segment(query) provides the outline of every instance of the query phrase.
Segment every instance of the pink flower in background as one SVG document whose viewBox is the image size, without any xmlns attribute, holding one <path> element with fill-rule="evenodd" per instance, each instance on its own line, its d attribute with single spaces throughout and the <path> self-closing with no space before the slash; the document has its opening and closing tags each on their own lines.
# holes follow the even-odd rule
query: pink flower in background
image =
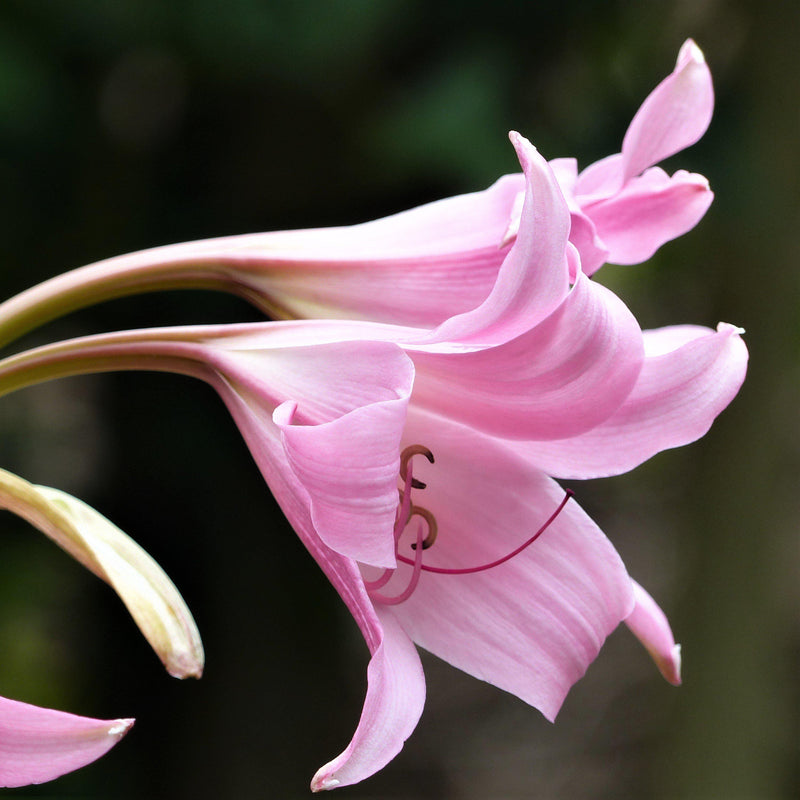
<svg viewBox="0 0 800 800">
<path fill-rule="evenodd" d="M 524 172 L 505 176 L 484 191 L 448 198 L 381 219 L 354 226 L 251 234 L 171 245 L 109 259 L 59 276 L 0 304 L 0 343 L 5 343 L 47 320 L 88 304 L 128 294 L 177 287 L 219 289 L 238 294 L 273 316 L 367 320 L 430 330 L 481 305 L 493 289 L 502 265 L 519 259 L 517 242 L 531 218 L 520 219 L 530 183 Z M 691 229 L 702 218 L 713 196 L 704 177 L 680 170 L 671 177 L 652 164 L 695 142 L 707 128 L 714 105 L 710 73 L 697 45 L 688 40 L 679 53 L 677 68 L 651 93 L 635 116 L 624 139 L 622 152 L 595 163 L 579 174 L 574 158 L 550 161 L 570 212 L 568 236 L 574 248 L 570 278 L 575 279 L 578 252 L 583 273 L 590 276 L 603 262 L 636 263 L 649 257 L 661 244 Z M 520 154 L 520 137 L 511 135 Z"/>
<path fill-rule="evenodd" d="M 131 719 L 102 721 L 38 707 L 0 697 L 0 787 L 15 787 L 46 782 L 84 766 L 102 756 L 125 735 L 133 723 Z"/>
</svg>

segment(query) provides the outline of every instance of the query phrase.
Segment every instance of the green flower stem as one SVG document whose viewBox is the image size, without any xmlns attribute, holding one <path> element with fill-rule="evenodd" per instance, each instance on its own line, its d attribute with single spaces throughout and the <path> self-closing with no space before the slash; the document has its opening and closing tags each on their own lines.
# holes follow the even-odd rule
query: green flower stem
<svg viewBox="0 0 800 800">
<path fill-rule="evenodd" d="M 155 332 L 141 331 L 102 335 L 48 345 L 0 360 L 0 396 L 53 379 L 91 373 L 136 370 L 173 372 L 209 381 L 211 370 L 202 357 L 200 344 L 181 339 L 177 332 L 172 338 L 164 330 Z"/>
<path fill-rule="evenodd" d="M 0 348 L 44 324 L 68 313 L 104 301 L 145 292 L 181 289 L 199 289 L 225 291 L 239 296 L 268 313 L 274 311 L 262 293 L 236 279 L 223 263 L 217 260 L 197 258 L 189 260 L 158 263 L 140 263 L 136 257 L 130 257 L 81 267 L 48 280 L 11 298 L 0 304 Z"/>
</svg>

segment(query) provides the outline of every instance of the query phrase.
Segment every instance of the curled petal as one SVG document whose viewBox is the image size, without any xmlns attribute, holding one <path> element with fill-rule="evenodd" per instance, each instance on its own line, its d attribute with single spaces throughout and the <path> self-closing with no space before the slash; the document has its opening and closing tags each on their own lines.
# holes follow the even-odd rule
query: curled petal
<svg viewBox="0 0 800 800">
<path fill-rule="evenodd" d="M 570 242 L 576 249 L 579 255 L 580 269 L 585 275 L 590 276 L 611 259 L 611 253 L 605 241 L 601 238 L 591 217 L 577 207 L 571 214 L 571 223 Z M 571 269 L 570 276 L 573 283 L 577 273 L 577 269 Z"/>
<path fill-rule="evenodd" d="M 716 331 L 699 326 L 675 326 L 644 332 L 646 358 L 633 390 L 617 412 L 595 428 L 579 436 L 557 441 L 521 443 L 517 446 L 549 474 L 562 478 L 596 478 L 624 473 L 663 450 L 688 444 L 704 435 L 718 415 L 736 395 L 745 378 L 748 356 L 747 349 L 740 336 L 742 330 L 721 322 Z"/>
<path fill-rule="evenodd" d="M 622 148 L 623 162 L 623 181 L 639 174 L 648 167 L 693 144 L 704 134 L 710 122 L 713 111 L 714 97 L 711 75 L 702 52 L 691 39 L 685 42 L 679 53 L 675 70 L 656 87 L 646 99 L 635 115 L 625 135 Z"/>
<path fill-rule="evenodd" d="M 399 448 L 408 400 L 408 396 L 355 410 L 336 420 L 322 425 L 304 426 L 293 424 L 293 404 L 285 404 L 277 409 L 273 418 L 281 433 L 289 464 L 308 493 L 314 526 L 325 543 L 341 554 L 375 566 L 391 567 L 395 565 L 392 532 L 397 504 L 397 475 L 399 467 Z"/>
<path fill-rule="evenodd" d="M 577 283 L 562 304 L 547 318 L 531 330 L 501 345 L 463 353 L 411 352 L 417 371 L 414 399 L 416 403 L 487 433 L 513 439 L 558 439 L 583 433 L 610 417 L 625 400 L 636 381 L 643 359 L 642 334 L 635 319 L 625 305 L 613 293 L 580 274 Z"/>
<path fill-rule="evenodd" d="M 133 723 L 133 719 L 98 720 L 43 708 L 0 697 L 0 787 L 17 787 L 46 782 L 84 766 L 101 757 L 123 737 Z"/>
<path fill-rule="evenodd" d="M 664 613 L 649 594 L 636 582 L 632 581 L 635 600 L 635 606 L 630 615 L 625 619 L 625 623 L 648 651 L 665 679 L 674 686 L 681 685 L 681 646 L 676 644 L 668 621 Z"/>
<path fill-rule="evenodd" d="M 380 342 L 334 342 L 313 347 L 288 347 L 278 351 L 246 352 L 226 352 L 214 360 L 225 381 L 220 392 L 239 394 L 238 401 L 251 406 L 255 425 L 248 425 L 248 441 L 259 464 L 263 447 L 260 439 L 279 433 L 285 453 L 283 458 L 305 490 L 315 529 L 323 541 L 335 551 L 367 564 L 389 567 L 395 566 L 393 530 L 397 499 L 397 476 L 399 468 L 399 444 L 415 373 L 410 358 L 395 344 Z M 263 366 L 260 372 L 274 377 L 269 387 L 260 387 L 259 363 Z M 274 409 L 274 397 L 285 400 Z M 280 370 L 276 370 L 276 359 L 280 359 Z"/>
<path fill-rule="evenodd" d="M 526 191 L 516 240 L 504 261 L 491 292 L 481 305 L 469 312 L 451 317 L 432 333 L 430 342 L 466 342 L 478 344 L 501 343 L 528 329 L 544 318 L 562 301 L 568 290 L 569 272 L 566 251 L 570 228 L 570 219 L 566 201 L 551 168 L 529 141 L 515 132 L 510 132 L 510 138 L 515 147 L 526 178 Z"/>
<path fill-rule="evenodd" d="M 706 177 L 681 170 L 671 177 L 658 168 L 652 168 L 639 177 L 632 178 L 620 191 L 610 198 L 593 203 L 585 207 L 583 212 L 591 223 L 599 239 L 607 249 L 607 261 L 616 264 L 638 264 L 648 259 L 665 243 L 689 231 L 702 219 L 714 198 Z M 590 256 L 585 271 L 590 275 L 598 259 Z"/>
<path fill-rule="evenodd" d="M 178 591 L 160 567 L 140 546 L 103 516 L 82 501 L 56 489 L 33 485 L 10 473 L 0 470 L 0 506 L 10 510 L 27 520 L 114 589 L 125 604 L 134 620 L 171 675 L 181 678 L 198 677 L 202 674 L 204 658 L 200 636 L 190 612 Z"/>
</svg>

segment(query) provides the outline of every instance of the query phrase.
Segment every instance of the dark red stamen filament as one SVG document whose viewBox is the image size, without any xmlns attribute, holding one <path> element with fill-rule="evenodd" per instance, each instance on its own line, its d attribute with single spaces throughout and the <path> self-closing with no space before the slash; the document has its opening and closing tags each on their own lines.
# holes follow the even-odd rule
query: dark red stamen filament
<svg viewBox="0 0 800 800">
<path fill-rule="evenodd" d="M 459 569 L 428 566 L 423 564 L 418 566 L 419 558 L 413 559 L 397 554 L 397 560 L 427 572 L 448 575 L 460 575 L 477 573 L 488 570 L 500 565 L 513 558 L 535 542 L 555 520 L 561 512 L 570 498 L 575 494 L 572 490 L 567 489 L 563 500 L 546 522 L 524 543 L 508 554 L 492 562 L 479 566 Z"/>
</svg>

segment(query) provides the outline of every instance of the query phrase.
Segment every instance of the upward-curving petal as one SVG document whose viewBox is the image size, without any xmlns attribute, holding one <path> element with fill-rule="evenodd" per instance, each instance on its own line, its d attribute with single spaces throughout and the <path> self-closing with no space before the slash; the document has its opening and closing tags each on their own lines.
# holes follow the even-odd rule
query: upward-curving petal
<svg viewBox="0 0 800 800">
<path fill-rule="evenodd" d="M 623 163 L 622 174 L 623 182 L 639 174 L 649 167 L 698 141 L 708 128 L 713 111 L 714 97 L 711 75 L 702 52 L 690 38 L 681 48 L 674 71 L 661 82 L 645 100 L 634 117 L 624 137 L 622 148 Z"/>
<path fill-rule="evenodd" d="M 736 395 L 745 377 L 748 355 L 739 328 L 721 323 L 716 331 L 699 326 L 682 325 L 643 332 L 647 356 L 635 386 L 619 410 L 602 424 L 579 436 L 562 440 L 518 443 L 514 445 L 549 474 L 562 478 L 586 479 L 622 474 L 661 451 L 689 443 L 703 436 L 718 415 Z"/>
<path fill-rule="evenodd" d="M 510 138 L 515 147 L 526 178 L 526 192 L 515 243 L 505 259 L 488 297 L 474 310 L 450 317 L 431 334 L 430 342 L 457 342 L 484 345 L 501 343 L 531 328 L 548 315 L 563 299 L 569 289 L 569 270 L 567 247 L 570 230 L 570 217 L 566 201 L 551 168 L 529 141 L 515 132 L 510 132 Z"/>
<path fill-rule="evenodd" d="M 423 572 L 414 593 L 403 603 L 389 608 L 416 643 L 455 666 L 512 693 L 541 710 L 548 719 L 554 719 L 568 691 L 595 658 L 605 638 L 633 609 L 632 583 L 612 544 L 572 499 L 534 544 L 501 565 L 476 574 L 452 575 Z M 438 528 L 436 541 L 423 555 L 425 565 L 463 569 L 485 564 L 507 555 L 524 542 L 550 517 L 565 497 L 558 484 L 496 440 L 412 411 L 405 442 L 420 442 L 434 451 L 435 464 L 421 463 L 414 474 L 428 485 L 413 498 L 435 516 Z M 397 572 L 399 585 L 406 583 L 411 568 L 404 563 Z M 406 555 L 414 555 L 404 537 L 399 549 Z"/>
<path fill-rule="evenodd" d="M 121 739 L 133 724 L 133 719 L 98 720 L 40 707 L 0 697 L 0 787 L 16 787 L 47 782 L 86 765 L 102 756 Z"/>
</svg>

